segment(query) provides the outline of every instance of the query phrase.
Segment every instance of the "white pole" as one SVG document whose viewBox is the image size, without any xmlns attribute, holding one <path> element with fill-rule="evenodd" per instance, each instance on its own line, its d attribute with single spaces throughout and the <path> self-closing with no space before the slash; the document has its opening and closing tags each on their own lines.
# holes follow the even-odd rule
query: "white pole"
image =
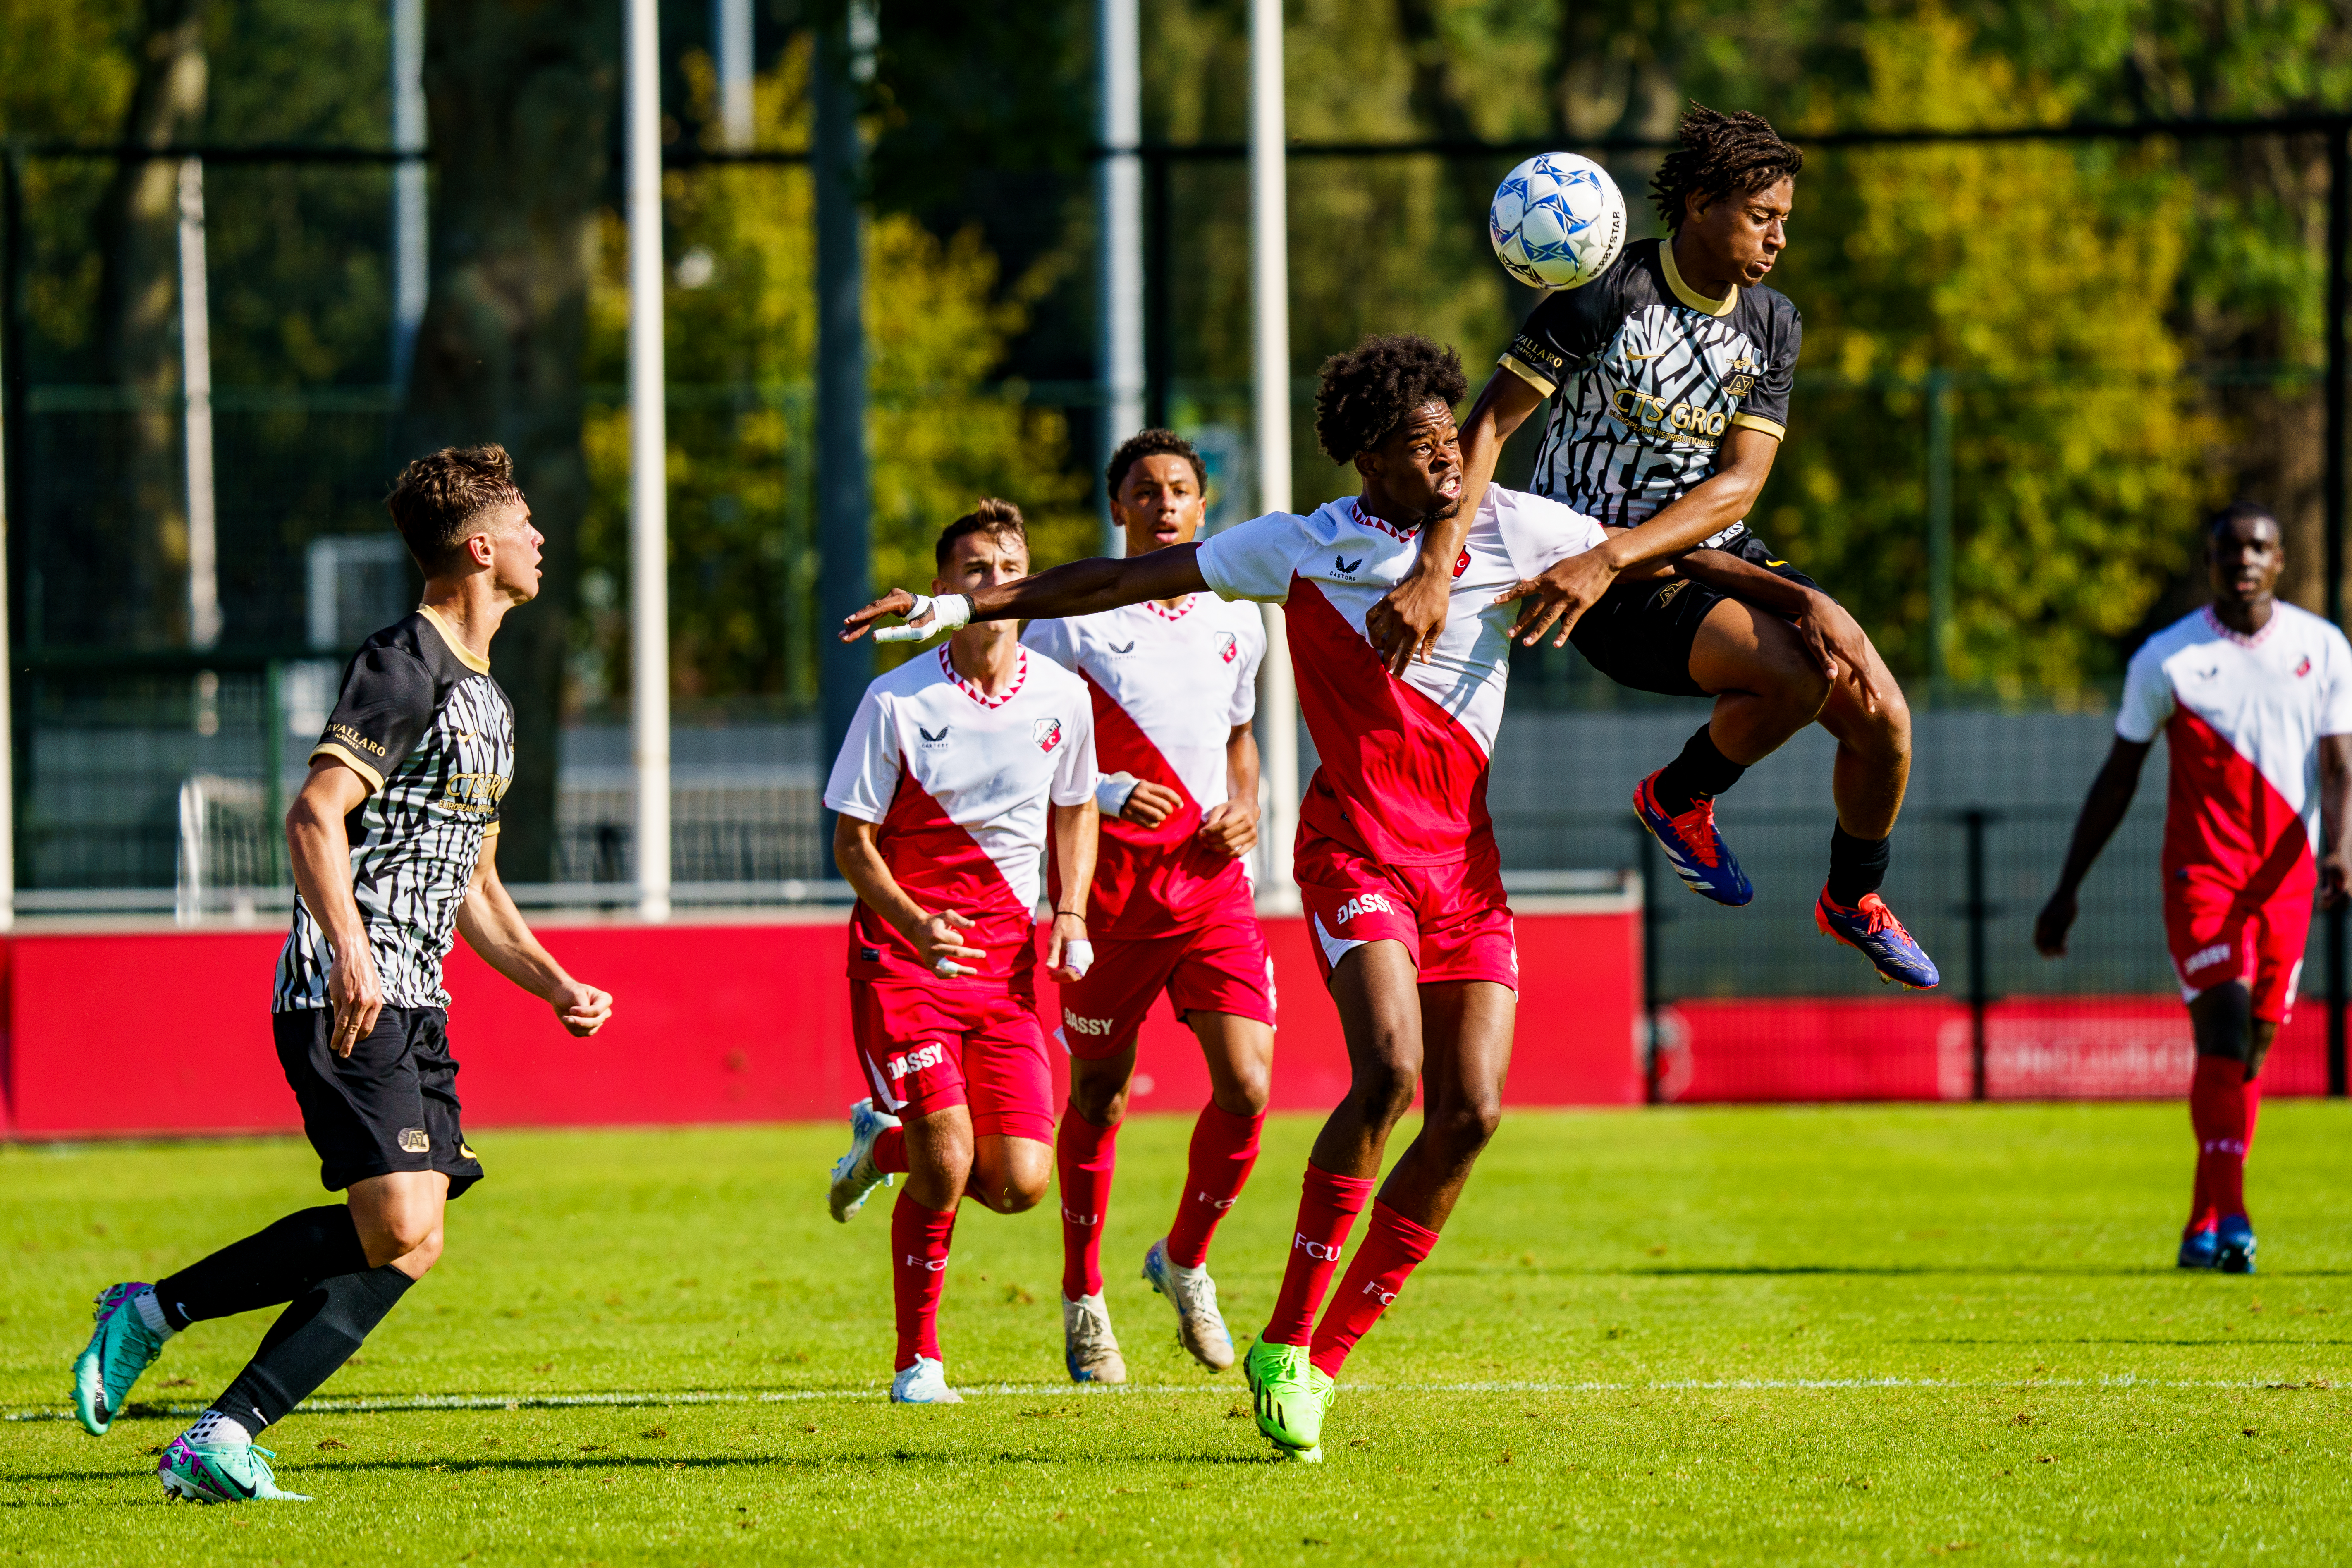
<svg viewBox="0 0 2352 1568">
<path fill-rule="evenodd" d="M 1139 0 L 1098 0 L 1099 140 L 1106 152 L 1098 169 L 1100 356 L 1103 395 L 1100 458 L 1105 463 L 1118 445 L 1142 426 L 1144 416 L 1144 342 L 1142 199 L 1140 98 Z M 1105 500 L 1103 553 L 1114 556 L 1124 554 L 1124 534 L 1113 523 Z"/>
<path fill-rule="evenodd" d="M 7 616 L 7 594 L 0 590 L 0 931 L 14 927 L 14 893 L 13 730 L 11 708 L 10 630 Z M 0 585 L 6 582 L 7 484 L 5 461 L 6 420 L 18 415 L 5 405 L 5 367 L 0 365 Z"/>
<path fill-rule="evenodd" d="M 635 847 L 639 914 L 647 921 L 667 921 L 670 911 L 670 734 L 667 584 L 666 438 L 661 176 L 656 0 L 628 0 L 626 51 L 627 220 L 629 237 L 630 532 L 632 674 L 631 727 L 635 781 Z"/>
<path fill-rule="evenodd" d="M 1249 138 L 1254 398 L 1260 512 L 1291 510 L 1290 383 L 1287 286 L 1283 13 L 1281 0 L 1251 0 Z M 1260 895 L 1268 907 L 1289 911 L 1297 906 L 1292 856 L 1299 800 L 1297 698 L 1282 611 L 1270 605 L 1265 611 L 1269 646 L 1261 674 L 1261 754 L 1269 807 L 1265 817 L 1266 870 Z"/>
<path fill-rule="evenodd" d="M 750 149 L 754 139 L 753 56 L 754 51 L 752 0 L 712 0 L 714 55 L 723 142 L 730 150 Z"/>
<path fill-rule="evenodd" d="M 394 273 L 391 382 L 397 387 L 407 384 L 415 341 L 427 301 L 428 279 L 426 168 L 420 159 L 395 163 L 393 177 Z M 424 0 L 392 0 L 391 35 L 392 145 L 403 153 L 422 153 L 426 145 L 426 114 L 422 76 L 425 35 Z"/>
<path fill-rule="evenodd" d="M 217 574 L 217 552 L 203 174 L 201 161 L 188 158 L 180 163 L 178 184 L 178 247 L 181 295 L 188 566 L 189 642 L 194 648 L 210 648 L 217 643 L 221 629 Z"/>
</svg>

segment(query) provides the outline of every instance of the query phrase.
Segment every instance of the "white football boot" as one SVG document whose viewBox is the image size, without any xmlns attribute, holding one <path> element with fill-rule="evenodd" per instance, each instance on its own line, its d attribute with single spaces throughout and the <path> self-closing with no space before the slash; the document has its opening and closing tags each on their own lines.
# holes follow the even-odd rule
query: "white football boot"
<svg viewBox="0 0 2352 1568">
<path fill-rule="evenodd" d="M 873 1161 L 873 1149 L 877 1137 L 886 1130 L 900 1126 L 898 1119 L 875 1110 L 871 1098 L 856 1102 L 849 1112 L 852 1139 L 849 1150 L 832 1167 L 829 1203 L 831 1216 L 843 1224 L 858 1213 L 874 1188 L 894 1184 L 895 1177 L 878 1171 Z"/>
<path fill-rule="evenodd" d="M 893 1404 L 955 1404 L 963 1402 L 962 1396 L 947 1384 L 942 1362 L 919 1355 L 916 1363 L 895 1374 L 889 1397 Z"/>
<path fill-rule="evenodd" d="M 1066 1365 L 1073 1382 L 1120 1384 L 1127 1381 L 1127 1371 L 1110 1321 L 1106 1301 L 1100 1294 L 1073 1300 L 1066 1298 L 1062 1302 L 1066 1341 Z"/>
<path fill-rule="evenodd" d="M 1173 1264 L 1167 1255 L 1165 1237 L 1148 1249 L 1141 1277 L 1171 1303 L 1176 1312 L 1180 1343 L 1200 1364 L 1212 1371 L 1227 1371 L 1234 1363 L 1235 1352 L 1219 1308 L 1215 1284 L 1204 1267 L 1188 1269 Z"/>
</svg>

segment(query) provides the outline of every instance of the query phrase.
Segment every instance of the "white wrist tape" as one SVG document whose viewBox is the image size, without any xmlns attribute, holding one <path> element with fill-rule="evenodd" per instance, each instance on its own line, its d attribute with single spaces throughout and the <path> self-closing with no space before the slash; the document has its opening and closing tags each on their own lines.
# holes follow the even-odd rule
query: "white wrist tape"
<svg viewBox="0 0 2352 1568">
<path fill-rule="evenodd" d="M 970 624 L 974 605 L 969 595 L 958 594 L 932 597 L 917 595 L 914 605 L 907 612 L 904 625 L 877 628 L 873 635 L 877 642 L 924 642 L 940 634 L 951 633 Z"/>
<path fill-rule="evenodd" d="M 1063 952 L 1064 967 L 1079 978 L 1083 978 L 1092 965 L 1094 955 L 1090 942 L 1085 938 L 1068 940 L 1064 943 Z"/>
<path fill-rule="evenodd" d="M 1127 803 L 1140 781 L 1130 773 L 1119 773 L 1102 776 L 1096 786 L 1095 796 L 1098 811 L 1103 817 L 1115 819 L 1121 816 Z"/>
</svg>

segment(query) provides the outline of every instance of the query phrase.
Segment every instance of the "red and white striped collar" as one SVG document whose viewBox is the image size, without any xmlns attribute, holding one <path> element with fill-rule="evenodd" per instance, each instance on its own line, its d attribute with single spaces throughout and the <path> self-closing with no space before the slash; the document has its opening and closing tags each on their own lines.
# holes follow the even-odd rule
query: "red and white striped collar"
<svg viewBox="0 0 2352 1568">
<path fill-rule="evenodd" d="M 1012 700 L 1025 684 L 1028 668 L 1025 647 L 1018 648 L 1018 662 L 1013 681 L 1002 695 L 990 696 L 976 684 L 963 677 L 952 664 L 948 645 L 943 644 L 938 651 L 938 658 L 943 675 L 973 700 L 987 709 L 999 708 Z"/>
<path fill-rule="evenodd" d="M 1354 519 L 1360 525 L 1379 530 L 1401 541 L 1411 542 L 1418 538 L 1419 529 L 1403 530 L 1369 512 L 1362 507 L 1360 498 L 1349 498 Z"/>
<path fill-rule="evenodd" d="M 1173 622 L 1181 620 L 1188 615 L 1193 606 L 1198 595 L 1187 595 L 1179 607 L 1171 612 L 1157 601 L 1146 601 L 1143 606 L 1164 620 Z"/>
<path fill-rule="evenodd" d="M 2239 633 L 2221 621 L 2209 602 L 2202 611 L 2206 623 L 2210 630 L 2239 646 L 2250 647 L 2262 646 L 2278 627 L 2284 618 L 2283 605 L 2274 603 L 2271 616 L 2259 631 L 2251 636 Z"/>
</svg>

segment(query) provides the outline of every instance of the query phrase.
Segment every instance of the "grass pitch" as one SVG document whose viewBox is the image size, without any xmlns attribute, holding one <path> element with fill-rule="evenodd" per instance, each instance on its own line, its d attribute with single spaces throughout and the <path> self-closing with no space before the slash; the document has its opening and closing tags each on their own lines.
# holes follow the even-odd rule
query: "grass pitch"
<svg viewBox="0 0 2352 1568">
<path fill-rule="evenodd" d="M 1057 1226 L 1052 1204 L 1014 1220 L 967 1210 L 948 1282 L 944 1334 L 961 1408 L 890 1408 L 886 1194 L 845 1229 L 825 1219 L 822 1182 L 836 1128 L 477 1136 L 491 1177 L 453 1208 L 446 1258 L 317 1399 L 270 1433 L 282 1482 L 310 1506 L 166 1507 L 152 1457 L 185 1418 L 134 1406 L 103 1440 L 54 1417 L 0 1424 L 0 1555 L 45 1562 L 898 1563 L 1176 1562 L 2335 1562 L 2352 1554 L 2351 1321 L 2352 1106 L 2289 1100 L 2266 1106 L 2251 1184 L 2265 1271 L 2252 1279 L 2178 1274 L 2169 1266 L 2191 1150 L 2179 1105 L 1711 1110 L 1512 1116 L 1436 1253 L 1349 1364 L 1318 1468 L 1272 1463 L 1235 1374 L 1200 1373 L 1174 1347 L 1171 1315 L 1134 1273 L 1171 1209 L 1189 1122 L 1139 1118 L 1126 1131 L 1107 1248 L 1110 1300 L 1136 1382 L 1129 1393 L 1072 1391 L 1060 1368 Z M 0 1408 L 58 1415 L 93 1292 L 114 1279 L 152 1277 L 320 1195 L 305 1146 L 271 1142 L 0 1151 Z M 1312 1121 L 1274 1122 L 1256 1180 L 1212 1256 L 1238 1338 L 1269 1308 Z M 137 1391 L 149 1405 L 202 1405 L 236 1372 L 269 1320 L 259 1313 L 182 1334 Z"/>
</svg>

